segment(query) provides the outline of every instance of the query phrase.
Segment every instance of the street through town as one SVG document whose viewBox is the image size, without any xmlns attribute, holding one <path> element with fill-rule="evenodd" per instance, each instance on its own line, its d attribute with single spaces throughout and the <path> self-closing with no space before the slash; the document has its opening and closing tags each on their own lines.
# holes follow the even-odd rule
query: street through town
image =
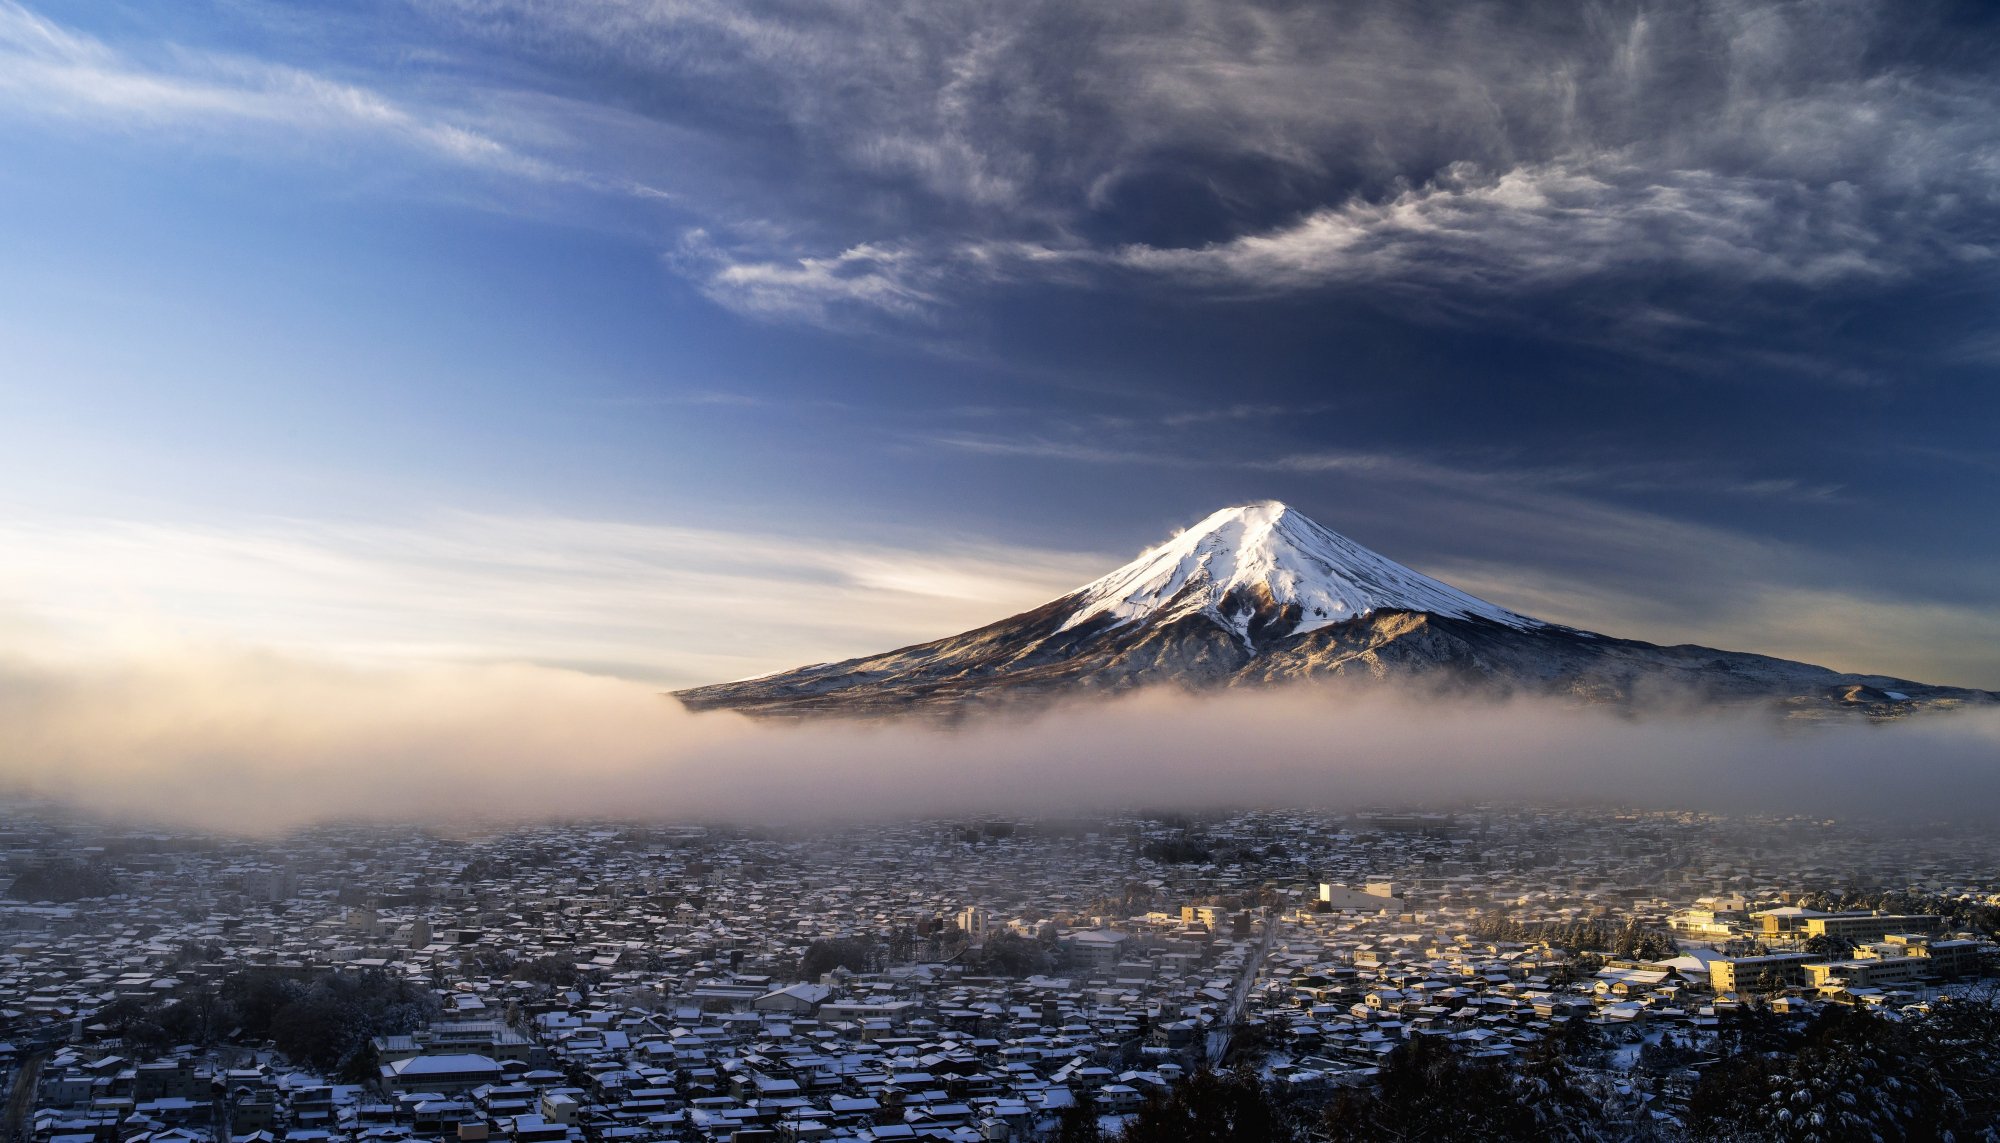
<svg viewBox="0 0 2000 1143">
<path fill-rule="evenodd" d="M 1241 1018 L 1251 991 L 1278 933 L 1280 922 L 1273 916 L 1267 916 L 1261 923 L 1261 937 L 1255 950 L 1246 961 L 1232 994 L 1224 1017 L 1208 1035 L 1207 1042 L 1208 1064 L 1212 1067 L 1219 1067 L 1226 1055 L 1236 1026 Z"/>
</svg>

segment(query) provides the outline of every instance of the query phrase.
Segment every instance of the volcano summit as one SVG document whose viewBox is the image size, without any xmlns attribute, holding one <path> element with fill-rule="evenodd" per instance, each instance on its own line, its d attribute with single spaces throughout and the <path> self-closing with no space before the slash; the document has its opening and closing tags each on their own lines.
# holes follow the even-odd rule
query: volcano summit
<svg viewBox="0 0 2000 1143">
<path fill-rule="evenodd" d="M 1557 626 L 1488 603 L 1367 549 L 1280 503 L 1269 501 L 1220 510 L 1123 567 L 1045 605 L 970 632 L 877 655 L 675 692 L 690 710 L 729 709 L 756 716 L 885 716 L 904 713 L 954 714 L 1169 683 L 1196 691 L 1326 678 L 1410 683 L 1441 692 L 1558 695 L 1596 704 L 1766 702 L 1798 716 L 1853 712 L 1884 719 L 1924 708 L 2000 702 L 1995 693 L 1840 672 L 1783 659 L 1685 645 L 1665 647 Z"/>
</svg>

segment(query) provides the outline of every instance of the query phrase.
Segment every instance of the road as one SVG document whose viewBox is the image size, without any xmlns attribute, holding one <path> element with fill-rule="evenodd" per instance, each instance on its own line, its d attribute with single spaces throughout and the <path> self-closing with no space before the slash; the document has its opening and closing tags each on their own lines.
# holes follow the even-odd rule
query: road
<svg viewBox="0 0 2000 1143">
<path fill-rule="evenodd" d="M 1219 1067 L 1226 1055 L 1233 1036 L 1233 1030 L 1240 1021 L 1251 991 L 1278 933 L 1280 922 L 1273 916 L 1267 915 L 1262 924 L 1262 936 L 1255 950 L 1247 959 L 1232 993 L 1230 1002 L 1222 1020 L 1208 1033 L 1206 1046 L 1208 1062 L 1211 1067 Z"/>
<path fill-rule="evenodd" d="M 4 1109 L 4 1122 L 0 1122 L 0 1139 L 10 1143 L 29 1140 L 29 1117 L 33 1108 L 39 1073 L 47 1055 L 44 1050 L 30 1054 L 21 1061 Z"/>
</svg>

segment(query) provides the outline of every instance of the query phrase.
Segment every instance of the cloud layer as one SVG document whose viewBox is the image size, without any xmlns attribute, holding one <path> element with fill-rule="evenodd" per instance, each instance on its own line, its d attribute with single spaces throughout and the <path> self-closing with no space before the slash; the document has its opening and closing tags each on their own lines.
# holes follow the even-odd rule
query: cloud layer
<svg viewBox="0 0 2000 1143">
<path fill-rule="evenodd" d="M 764 206 L 773 215 L 704 239 L 709 295 L 749 314 L 824 320 L 829 306 L 905 314 L 985 282 L 1131 271 L 1191 291 L 1282 292 L 1355 285 L 1491 295 L 1634 271 L 1686 273 L 1735 285 L 1862 286 L 1944 263 L 1990 261 L 2000 155 L 2000 83 L 1939 11 L 1861 0 L 1533 5 L 1509 3 L 1289 5 L 1160 0 L 1085 13 L 1061 4 L 820 5 L 438 0 L 463 29 L 544 48 L 554 67 L 613 66 L 637 89 L 681 91 L 696 82 L 713 113 L 778 125 L 803 145 L 785 157 L 816 191 Z"/>
<path fill-rule="evenodd" d="M 1631 274 L 1688 275 L 1733 287 L 1867 288 L 1933 268 L 1991 263 L 2000 200 L 2000 68 L 1947 7 L 1868 0 L 1643 0 L 1545 5 L 1489 0 L 1306 5 L 1225 0 L 1147 0 L 1105 9 L 1042 1 L 898 0 L 888 3 L 679 0 L 419 0 L 383 46 L 340 61 L 349 81 L 288 63 L 180 49 L 117 47 L 6 0 L 0 6 L 0 111 L 118 127 L 360 134 L 531 184 L 564 184 L 667 204 L 667 260 L 718 303 L 757 318 L 835 325 L 865 317 L 926 321 L 994 285 L 1057 281 L 1208 295 L 1383 288 L 1486 306 L 1512 294 Z"/>
<path fill-rule="evenodd" d="M 763 727 L 729 715 L 690 716 L 643 686 L 530 666 L 373 672 L 264 655 L 211 653 L 85 669 L 12 662 L 0 669 L 0 791 L 51 796 L 97 813 L 236 831 L 275 831 L 322 820 L 363 819 L 455 824 L 578 816 L 767 822 L 920 814 L 1061 812 L 1122 807 L 1445 805 L 1490 800 L 1989 820 L 2000 805 L 2000 721 L 1988 712 L 1884 727 L 1789 729 L 1759 716 L 1631 720 L 1545 703 L 1455 706 L 1375 694 L 1306 689 L 1201 699 L 1165 692 L 951 732 L 913 727 Z"/>
</svg>

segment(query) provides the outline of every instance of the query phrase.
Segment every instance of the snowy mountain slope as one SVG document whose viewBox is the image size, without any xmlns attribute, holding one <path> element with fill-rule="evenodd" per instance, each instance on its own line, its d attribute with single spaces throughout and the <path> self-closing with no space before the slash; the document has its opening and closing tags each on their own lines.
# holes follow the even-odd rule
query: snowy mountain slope
<svg viewBox="0 0 2000 1143">
<path fill-rule="evenodd" d="M 1389 560 L 1273 501 L 1220 510 L 1111 574 L 1033 610 L 960 635 L 872 656 L 676 693 L 693 710 L 728 709 L 761 716 L 891 716 L 914 712 L 953 717 L 975 709 L 1039 704 L 1069 696 L 1169 684 L 1193 690 L 1274 685 L 1314 679 L 1420 686 L 1432 691 L 1557 695 L 1595 704 L 1763 702 L 1803 715 L 1850 712 L 1890 718 L 1921 708 L 2000 701 L 1995 694 L 1838 672 L 1789 660 L 1689 646 L 1663 647 L 1574 630 L 1513 613 Z"/>
<path fill-rule="evenodd" d="M 1477 617 L 1525 630 L 1542 624 L 1485 602 L 1389 560 L 1321 526 L 1279 502 L 1269 501 L 1220 510 L 1129 564 L 1071 594 L 1076 602 L 1064 628 L 1079 626 L 1106 615 L 1118 625 L 1201 614 L 1243 635 L 1260 605 L 1299 609 L 1297 619 L 1275 634 L 1296 635 L 1384 610 L 1407 610 L 1463 618 Z"/>
</svg>

